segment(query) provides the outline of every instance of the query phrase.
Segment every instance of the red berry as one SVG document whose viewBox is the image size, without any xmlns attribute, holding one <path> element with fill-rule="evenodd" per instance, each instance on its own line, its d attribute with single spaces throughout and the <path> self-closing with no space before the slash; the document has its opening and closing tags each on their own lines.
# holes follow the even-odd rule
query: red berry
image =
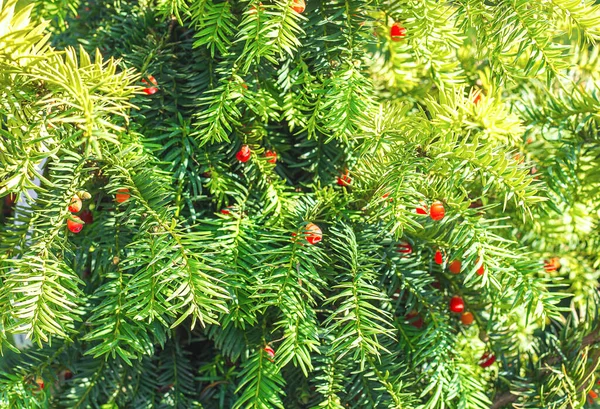
<svg viewBox="0 0 600 409">
<path fill-rule="evenodd" d="M 484 268 L 483 262 L 480 267 L 477 270 L 477 274 L 479 275 L 483 275 L 485 271 L 485 266 Z M 480 261 L 480 258 L 477 258 L 477 263 L 481 262 Z"/>
<path fill-rule="evenodd" d="M 435 263 L 439 265 L 443 264 L 443 256 L 441 251 L 439 250 L 437 250 L 435 254 L 434 259 Z"/>
<path fill-rule="evenodd" d="M 395 41 L 399 41 L 403 39 L 406 35 L 407 30 L 403 27 L 397 23 L 395 23 L 391 26 L 390 31 L 390 35 L 392 40 Z"/>
<path fill-rule="evenodd" d="M 448 268 L 449 268 L 449 271 L 453 274 L 459 274 L 461 270 L 461 264 L 460 260 L 455 260 L 451 262 Z"/>
<path fill-rule="evenodd" d="M 462 298 L 458 296 L 453 296 L 450 301 L 449 307 L 450 311 L 457 313 L 460 313 L 464 311 L 464 302 Z"/>
<path fill-rule="evenodd" d="M 79 217 L 75 216 L 70 216 L 75 220 L 69 219 L 67 221 L 67 226 L 69 230 L 73 233 L 78 233 L 82 230 L 84 225 L 82 220 Z"/>
<path fill-rule="evenodd" d="M 72 197 L 69 207 L 68 205 L 68 210 L 72 213 L 77 213 L 81 210 L 82 204 L 82 202 L 80 198 L 76 195 Z"/>
<path fill-rule="evenodd" d="M 90 224 L 93 223 L 93 213 L 89 210 L 85 210 L 81 212 L 79 216 L 82 221 L 86 224 Z"/>
<path fill-rule="evenodd" d="M 304 233 L 307 241 L 312 245 L 316 244 L 322 240 L 322 232 L 320 228 L 316 225 L 312 223 L 308 223 L 310 224 L 307 224 L 305 229 L 305 233 Z"/>
<path fill-rule="evenodd" d="M 266 346 L 264 349 L 264 350 L 270 358 L 271 359 L 273 359 L 275 357 L 275 353 L 274 349 L 269 346 Z"/>
<path fill-rule="evenodd" d="M 236 158 L 241 162 L 243 163 L 247 162 L 250 158 L 251 154 L 251 151 L 248 145 L 243 145 L 240 149 L 236 154 Z"/>
<path fill-rule="evenodd" d="M 151 83 L 156 86 L 158 85 L 158 83 L 156 79 L 151 75 L 150 75 L 147 77 L 150 82 Z M 149 85 L 148 81 L 146 79 L 142 79 L 142 82 L 148 85 Z"/>
<path fill-rule="evenodd" d="M 275 164 L 277 161 L 277 154 L 274 152 L 269 150 L 267 151 L 266 151 L 265 155 L 268 159 L 267 162 Z"/>
<path fill-rule="evenodd" d="M 545 260 L 544 268 L 546 272 L 552 272 L 557 270 L 560 269 L 561 265 L 560 260 L 558 257 L 552 257 L 551 259 L 547 260 Z"/>
<path fill-rule="evenodd" d="M 65 370 L 63 373 L 63 378 L 66 380 L 68 380 L 72 378 L 73 377 L 73 373 L 69 370 Z"/>
<path fill-rule="evenodd" d="M 397 245 L 397 252 L 405 254 L 409 254 L 412 253 L 412 249 L 413 251 L 411 244 L 407 242 L 402 242 Z"/>
<path fill-rule="evenodd" d="M 474 317 L 472 313 L 470 312 L 465 312 L 461 314 L 461 321 L 464 325 L 468 326 L 473 324 L 472 323 L 474 322 Z"/>
<path fill-rule="evenodd" d="M 445 214 L 445 210 L 444 206 L 441 202 L 437 201 L 439 202 L 435 202 L 431 205 L 430 212 L 430 216 L 433 220 L 438 221 L 444 218 Z"/>
<path fill-rule="evenodd" d="M 122 188 L 117 190 L 116 199 L 117 203 L 122 203 L 126 201 L 130 198 L 129 190 L 126 188 Z"/>
<path fill-rule="evenodd" d="M 474 97 L 473 102 L 474 104 L 478 104 L 481 100 L 481 93 L 479 93 Z"/>
<path fill-rule="evenodd" d="M 418 329 L 421 329 L 424 323 L 423 319 L 416 311 L 412 311 L 405 316 L 406 320 L 409 321 L 410 325 Z"/>
<path fill-rule="evenodd" d="M 229 206 L 220 210 L 221 214 L 226 215 L 230 215 L 232 210 L 235 208 L 233 206 Z"/>
<path fill-rule="evenodd" d="M 495 356 L 492 354 L 488 352 L 487 352 L 482 355 L 482 356 L 479 361 L 479 365 L 484 368 L 491 366 L 496 360 Z"/>
<path fill-rule="evenodd" d="M 144 88 L 143 91 L 145 93 L 148 95 L 152 95 L 158 92 L 158 88 L 154 87 L 150 87 L 148 88 Z"/>
<path fill-rule="evenodd" d="M 426 208 L 422 207 L 418 207 L 417 209 L 416 207 L 416 213 L 422 215 L 427 215 L 427 211 Z"/>
<path fill-rule="evenodd" d="M 348 186 L 351 184 L 352 180 L 348 173 L 348 171 L 346 171 L 346 173 L 337 178 L 337 184 L 340 186 Z"/>
<path fill-rule="evenodd" d="M 303 13 L 305 9 L 306 5 L 304 0 L 294 0 L 291 6 L 292 9 L 297 13 Z"/>
</svg>

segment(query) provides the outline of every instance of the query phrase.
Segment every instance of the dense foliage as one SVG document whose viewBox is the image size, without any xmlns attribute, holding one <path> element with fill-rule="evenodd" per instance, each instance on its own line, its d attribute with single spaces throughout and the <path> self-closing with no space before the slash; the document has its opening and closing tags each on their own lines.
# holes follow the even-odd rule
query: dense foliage
<svg viewBox="0 0 600 409">
<path fill-rule="evenodd" d="M 493 1 L 323 0 L 298 0 L 31 0 L 0 0 L 0 275 L 1 408 L 328 408 L 398 408 L 433 409 L 594 407 L 600 344 L 598 281 L 600 274 L 600 146 L 598 133 L 600 104 L 600 7 L 588 0 L 497 0 Z M 21 351 L 15 347 L 12 334 L 27 334 L 34 345 Z"/>
</svg>

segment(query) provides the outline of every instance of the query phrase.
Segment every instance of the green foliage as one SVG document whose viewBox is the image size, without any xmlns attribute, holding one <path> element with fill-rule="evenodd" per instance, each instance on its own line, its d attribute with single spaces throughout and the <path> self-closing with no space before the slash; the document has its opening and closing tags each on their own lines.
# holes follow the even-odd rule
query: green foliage
<svg viewBox="0 0 600 409">
<path fill-rule="evenodd" d="M 594 388 L 600 358 L 598 325 L 600 146 L 598 142 L 600 6 L 591 1 L 423 1 L 309 0 L 301 13 L 294 10 L 295 0 L 163 0 L 125 1 L 0 0 L 0 345 L 0 406 L 14 408 L 236 408 L 337 409 L 346 408 L 461 409 L 513 407 L 566 409 L 598 406 L 585 395 Z M 452 296 L 460 296 L 475 322 L 469 326 L 447 308 Z M 23 352 L 15 347 L 11 334 L 26 334 L 34 344 Z M 444 204 L 445 216 L 438 221 L 425 214 L 435 201 Z M 68 208 L 75 194 L 83 199 L 83 210 L 75 215 Z M 65 224 L 82 219 L 82 232 L 70 233 Z M 407 31 L 400 39 L 390 37 L 394 22 Z M 235 155 L 246 144 L 252 152 L 246 163 Z M 487 352 L 497 360 L 488 366 L 479 360 Z M 459 274 L 449 271 L 451 261 L 461 261 Z M 315 224 L 321 231 L 320 241 L 311 243 Z"/>
</svg>

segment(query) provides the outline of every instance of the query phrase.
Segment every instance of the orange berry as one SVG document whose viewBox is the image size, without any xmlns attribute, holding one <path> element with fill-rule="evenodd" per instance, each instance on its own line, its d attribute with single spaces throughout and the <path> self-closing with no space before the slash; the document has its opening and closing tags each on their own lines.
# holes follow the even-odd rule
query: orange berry
<svg viewBox="0 0 600 409">
<path fill-rule="evenodd" d="M 461 264 L 460 260 L 453 260 L 448 267 L 450 272 L 453 274 L 459 274 L 461 271 Z"/>
<path fill-rule="evenodd" d="M 306 7 L 305 2 L 304 0 L 294 0 L 291 6 L 291 7 L 296 13 L 300 13 L 299 14 L 304 12 Z"/>
<path fill-rule="evenodd" d="M 432 204 L 430 210 L 430 216 L 433 220 L 438 221 L 443 219 L 445 215 L 445 210 L 444 206 L 441 202 L 437 201 Z"/>
<path fill-rule="evenodd" d="M 67 226 L 70 232 L 77 234 L 83 229 L 84 224 L 82 220 L 78 217 L 76 216 L 71 216 L 72 218 L 67 219 Z"/>
<path fill-rule="evenodd" d="M 306 225 L 305 232 L 304 232 L 306 240 L 312 245 L 316 244 L 322 240 L 322 232 L 320 228 L 316 225 L 314 223 L 310 223 Z"/>
<path fill-rule="evenodd" d="M 122 203 L 126 201 L 130 198 L 129 190 L 126 188 L 125 188 L 118 189 L 115 199 L 116 198 L 116 203 Z"/>
<path fill-rule="evenodd" d="M 268 159 L 267 162 L 275 164 L 277 161 L 277 154 L 274 152 L 269 150 L 267 151 L 266 151 L 265 155 Z"/>
<path fill-rule="evenodd" d="M 472 313 L 470 312 L 465 312 L 461 314 L 461 322 L 465 325 L 469 326 L 470 324 L 471 326 L 474 321 L 474 317 Z"/>
</svg>

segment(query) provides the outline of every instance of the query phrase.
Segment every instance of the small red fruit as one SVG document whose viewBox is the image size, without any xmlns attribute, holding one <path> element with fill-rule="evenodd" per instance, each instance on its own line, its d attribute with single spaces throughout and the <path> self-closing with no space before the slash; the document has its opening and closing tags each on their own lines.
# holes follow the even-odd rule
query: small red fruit
<svg viewBox="0 0 600 409">
<path fill-rule="evenodd" d="M 82 211 L 79 216 L 82 221 L 86 224 L 90 224 L 93 223 L 93 213 L 89 210 L 85 209 L 87 210 Z"/>
<path fill-rule="evenodd" d="M 591 406 L 598 397 L 598 395 L 595 391 L 591 390 L 588 393 L 587 401 Z"/>
<path fill-rule="evenodd" d="M 74 196 L 73 196 L 70 203 L 68 207 L 68 210 L 72 213 L 77 213 L 81 210 L 82 204 L 82 202 L 80 198 L 76 195 Z"/>
<path fill-rule="evenodd" d="M 303 13 L 305 10 L 306 5 L 304 0 L 294 0 L 291 6 L 292 9 L 297 13 Z"/>
<path fill-rule="evenodd" d="M 492 354 L 489 352 L 485 352 L 479 360 L 479 365 L 484 368 L 486 368 L 490 366 L 496 361 L 496 357 Z"/>
<path fill-rule="evenodd" d="M 390 35 L 392 40 L 395 41 L 401 41 L 406 35 L 407 30 L 399 24 L 395 23 L 391 26 L 390 31 Z"/>
<path fill-rule="evenodd" d="M 417 209 L 416 207 L 416 213 L 420 215 L 427 215 L 427 211 L 426 208 L 422 207 L 418 207 Z"/>
<path fill-rule="evenodd" d="M 450 301 L 449 307 L 450 311 L 457 313 L 460 313 L 464 311 L 464 302 L 462 298 L 458 296 L 453 296 Z"/>
<path fill-rule="evenodd" d="M 412 253 L 413 249 L 410 243 L 406 242 L 402 242 L 397 245 L 397 252 L 404 254 L 408 254 Z"/>
<path fill-rule="evenodd" d="M 220 213 L 224 215 L 230 215 L 234 207 L 232 206 L 228 206 L 228 207 L 221 209 Z"/>
<path fill-rule="evenodd" d="M 434 259 L 435 263 L 439 265 L 443 264 L 443 256 L 441 251 L 439 250 L 437 250 L 435 254 Z"/>
<path fill-rule="evenodd" d="M 122 188 L 117 190 L 116 199 L 117 203 L 122 203 L 126 201 L 130 198 L 129 190 L 126 188 Z"/>
<path fill-rule="evenodd" d="M 473 324 L 472 323 L 474 322 L 474 317 L 472 313 L 470 312 L 465 312 L 461 314 L 461 321 L 464 325 L 468 326 Z"/>
<path fill-rule="evenodd" d="M 65 370 L 63 373 L 63 378 L 66 380 L 68 380 L 72 378 L 73 377 L 73 373 L 69 370 Z"/>
<path fill-rule="evenodd" d="M 433 220 L 438 221 L 443 219 L 445 215 L 445 210 L 444 206 L 441 202 L 437 201 L 432 204 L 430 210 L 430 216 Z"/>
<path fill-rule="evenodd" d="M 340 186 L 348 186 L 351 184 L 352 180 L 352 179 L 349 175 L 347 170 L 346 173 L 337 178 L 337 184 Z"/>
<path fill-rule="evenodd" d="M 155 85 L 153 86 L 148 87 L 143 90 L 147 95 L 151 95 L 155 94 L 158 90 L 157 86 L 158 84 L 155 78 L 151 75 L 147 77 L 151 84 Z M 150 85 L 148 81 L 146 79 L 142 79 L 142 82 L 147 85 Z"/>
<path fill-rule="evenodd" d="M 405 316 L 406 320 L 409 321 L 410 325 L 418 329 L 422 328 L 424 323 L 423 319 L 416 311 L 412 311 Z"/>
<path fill-rule="evenodd" d="M 248 161 L 250 159 L 251 155 L 251 151 L 248 145 L 243 145 L 240 149 L 236 154 L 236 158 L 241 162 L 244 163 Z"/>
<path fill-rule="evenodd" d="M 485 271 L 485 266 L 484 268 L 483 262 L 480 267 L 477 270 L 477 274 L 479 275 L 483 275 Z M 479 263 L 480 259 L 481 258 L 477 258 L 477 263 Z"/>
<path fill-rule="evenodd" d="M 269 346 L 266 346 L 264 349 L 264 350 L 270 358 L 271 360 L 275 357 L 275 353 L 274 349 Z"/>
<path fill-rule="evenodd" d="M 544 268 L 546 272 L 552 272 L 557 270 L 560 269 L 561 265 L 560 260 L 558 257 L 552 257 L 551 259 L 547 260 L 545 260 Z"/>
<path fill-rule="evenodd" d="M 448 268 L 449 268 L 449 271 L 453 274 L 459 274 L 461 271 L 461 264 L 460 260 L 455 260 L 451 262 Z"/>
<path fill-rule="evenodd" d="M 308 242 L 312 245 L 316 244 L 322 240 L 322 232 L 320 228 L 316 225 L 314 223 L 310 223 L 306 225 L 305 232 L 305 237 Z"/>
<path fill-rule="evenodd" d="M 479 93 L 474 97 L 473 102 L 476 106 L 481 100 L 481 93 Z"/>
<path fill-rule="evenodd" d="M 74 219 L 71 219 L 71 218 L 67 220 L 67 226 L 69 230 L 73 233 L 77 234 L 78 233 L 82 230 L 84 225 L 82 220 L 79 217 L 75 216 L 70 216 Z"/>
<path fill-rule="evenodd" d="M 275 164 L 277 161 L 277 154 L 274 152 L 269 150 L 267 151 L 266 151 L 265 155 L 268 159 L 267 162 Z"/>
</svg>

